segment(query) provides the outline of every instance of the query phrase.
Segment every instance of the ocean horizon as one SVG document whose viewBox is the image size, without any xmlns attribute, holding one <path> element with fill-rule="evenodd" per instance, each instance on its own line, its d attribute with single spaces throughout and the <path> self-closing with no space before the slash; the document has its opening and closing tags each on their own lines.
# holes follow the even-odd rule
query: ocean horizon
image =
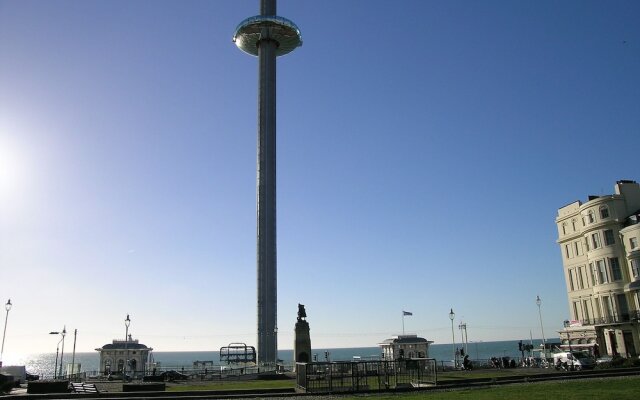
<svg viewBox="0 0 640 400">
<path fill-rule="evenodd" d="M 226 365 L 220 362 L 219 351 L 174 351 L 170 352 L 152 351 L 153 361 L 160 363 L 161 369 L 187 370 L 193 368 L 194 361 L 211 361 L 215 366 Z M 505 341 L 484 341 L 468 342 L 467 351 L 471 360 L 486 360 L 492 357 L 506 357 L 518 358 L 522 356 L 518 348 L 518 340 L 509 340 Z M 24 365 L 28 373 L 39 375 L 41 379 L 53 377 L 56 360 L 56 353 L 36 353 L 13 359 L 7 358 L 4 366 L 15 365 Z M 317 357 L 317 361 L 325 361 L 325 352 L 328 352 L 330 361 L 349 361 L 357 357 L 363 360 L 380 358 L 380 347 L 326 348 L 312 348 L 312 356 Z M 97 374 L 99 370 L 99 352 L 79 352 L 75 354 L 75 364 L 81 364 L 81 371 L 90 374 Z M 462 343 L 450 344 L 432 344 L 429 349 L 429 357 L 438 361 L 451 362 L 456 348 L 462 348 Z M 278 357 L 286 365 L 293 365 L 293 349 L 288 349 L 278 350 Z M 65 353 L 63 361 L 65 366 L 72 362 L 73 353 Z M 532 343 L 536 348 L 542 343 L 542 339 L 533 339 Z M 558 342 L 559 338 L 549 338 L 546 342 Z M 528 344 L 531 340 L 523 340 L 523 343 Z"/>
</svg>

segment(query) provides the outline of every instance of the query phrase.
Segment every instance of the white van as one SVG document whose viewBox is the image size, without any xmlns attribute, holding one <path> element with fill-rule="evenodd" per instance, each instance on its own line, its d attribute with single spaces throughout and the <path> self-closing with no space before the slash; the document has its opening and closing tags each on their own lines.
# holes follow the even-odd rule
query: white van
<svg viewBox="0 0 640 400">
<path fill-rule="evenodd" d="M 594 363 L 592 359 L 586 354 L 579 352 L 562 352 L 558 353 L 553 353 L 553 364 L 556 370 L 562 369 L 571 370 L 576 370 L 589 369 L 594 367 Z"/>
</svg>

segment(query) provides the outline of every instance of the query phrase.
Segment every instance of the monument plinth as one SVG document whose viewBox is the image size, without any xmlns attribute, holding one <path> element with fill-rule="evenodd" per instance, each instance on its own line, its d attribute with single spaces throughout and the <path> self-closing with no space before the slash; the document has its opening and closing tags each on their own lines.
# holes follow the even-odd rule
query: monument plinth
<svg viewBox="0 0 640 400">
<path fill-rule="evenodd" d="M 311 349 L 310 330 L 308 322 L 306 320 L 306 312 L 303 304 L 298 304 L 298 317 L 295 326 L 294 353 L 294 362 L 300 362 L 307 363 L 311 362 Z"/>
</svg>

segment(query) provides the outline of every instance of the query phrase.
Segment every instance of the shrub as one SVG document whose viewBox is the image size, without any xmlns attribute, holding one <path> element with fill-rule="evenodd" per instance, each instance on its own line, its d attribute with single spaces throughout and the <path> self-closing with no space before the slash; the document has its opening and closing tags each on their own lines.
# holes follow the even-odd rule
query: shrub
<svg viewBox="0 0 640 400">
<path fill-rule="evenodd" d="M 628 358 L 624 360 L 623 366 L 626 367 L 639 367 L 640 365 L 640 359 L 636 358 Z"/>
</svg>

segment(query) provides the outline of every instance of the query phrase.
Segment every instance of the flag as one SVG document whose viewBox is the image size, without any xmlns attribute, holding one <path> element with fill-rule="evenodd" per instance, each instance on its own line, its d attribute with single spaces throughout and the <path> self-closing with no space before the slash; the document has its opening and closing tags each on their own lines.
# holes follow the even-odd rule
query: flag
<svg viewBox="0 0 640 400">
<path fill-rule="evenodd" d="M 412 312 L 403 311 L 403 316 L 411 316 L 413 315 Z"/>
</svg>

